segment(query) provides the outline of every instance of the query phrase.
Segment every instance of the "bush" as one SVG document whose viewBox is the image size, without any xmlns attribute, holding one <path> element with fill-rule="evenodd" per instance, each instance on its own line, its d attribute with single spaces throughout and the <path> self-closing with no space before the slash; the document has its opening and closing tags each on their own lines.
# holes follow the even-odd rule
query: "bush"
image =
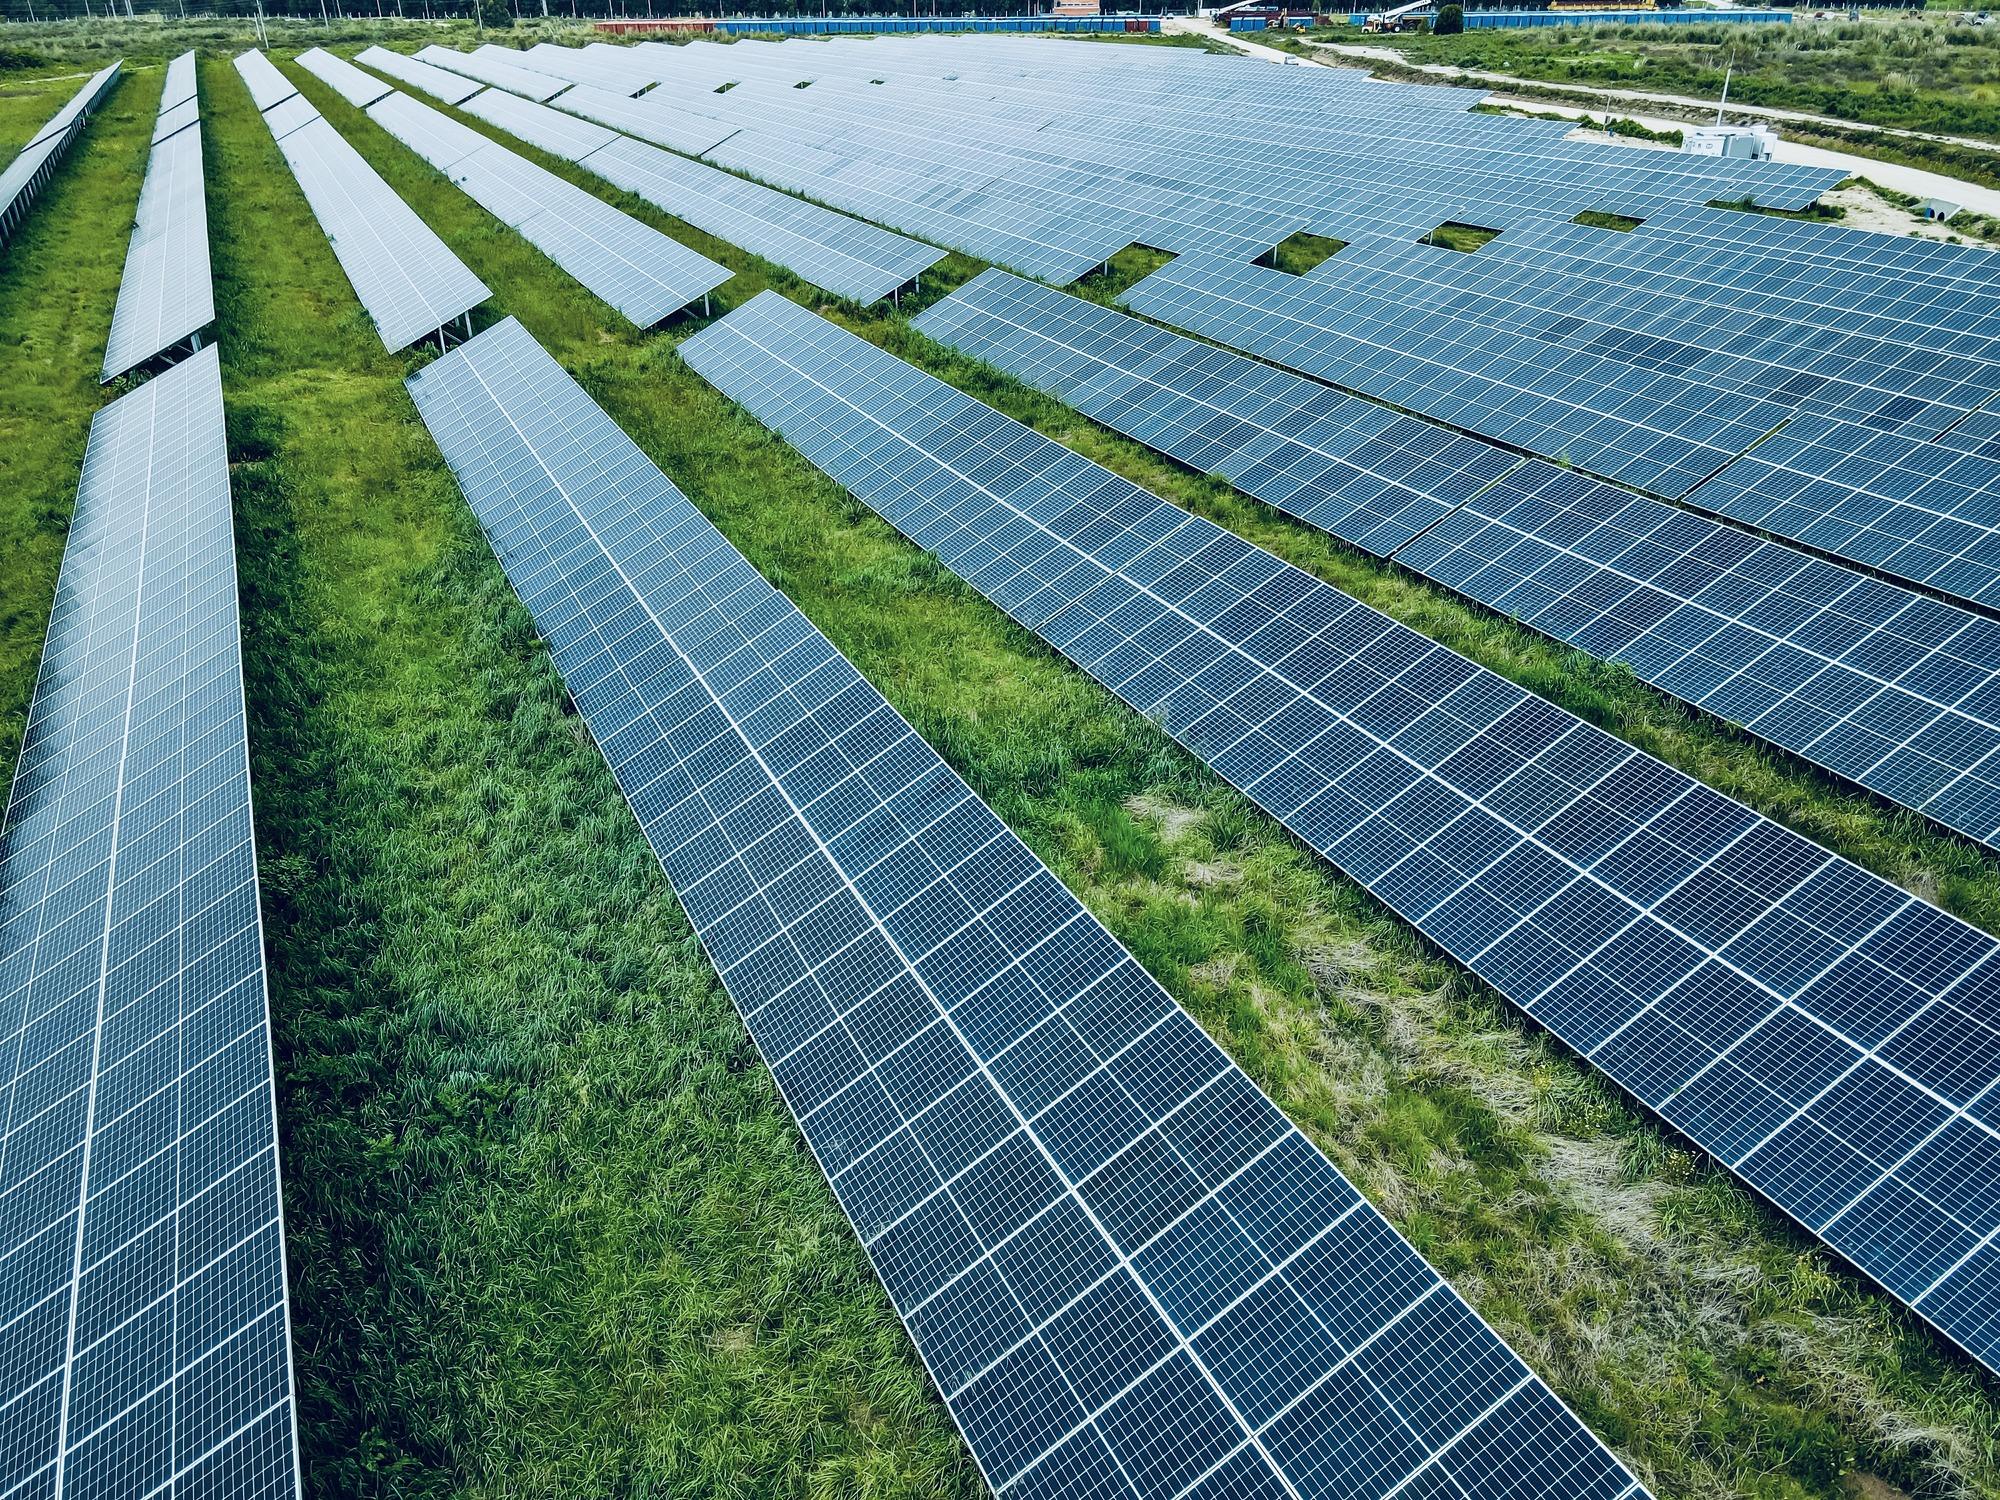
<svg viewBox="0 0 2000 1500">
<path fill-rule="evenodd" d="M 513 26 L 514 18 L 507 0 L 478 0 L 478 13 L 481 22 L 486 29 L 507 29 Z"/>
<path fill-rule="evenodd" d="M 1433 35 L 1455 35 L 1462 34 L 1464 29 L 1463 10 L 1459 4 L 1446 4 L 1439 9 L 1433 26 Z"/>
</svg>

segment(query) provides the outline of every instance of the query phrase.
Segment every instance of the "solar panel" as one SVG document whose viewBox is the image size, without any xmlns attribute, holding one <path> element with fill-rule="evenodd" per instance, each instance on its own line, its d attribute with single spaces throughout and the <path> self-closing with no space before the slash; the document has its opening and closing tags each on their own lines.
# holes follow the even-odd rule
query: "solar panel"
<svg viewBox="0 0 2000 1500">
<path fill-rule="evenodd" d="M 357 108 L 363 108 L 391 92 L 390 86 L 338 56 L 317 46 L 297 55 L 297 63 L 332 88 L 348 103 Z"/>
<path fill-rule="evenodd" d="M 1108 308 L 992 270 L 983 274 L 912 321 L 915 328 L 1066 401 L 1076 409 L 1205 473 L 1219 474 L 1253 495 L 1377 556 L 1387 556 L 1523 461 L 1517 456 L 1222 349 L 1174 334 Z"/>
<path fill-rule="evenodd" d="M 1878 431 L 1830 417 L 1805 414 L 1685 497 L 1687 503 L 1981 605 L 2000 606 L 2000 456 L 1963 452 L 1948 445 Z"/>
<path fill-rule="evenodd" d="M 569 82 L 587 84 L 628 97 L 638 94 L 656 81 L 642 68 L 633 64 L 631 49 L 604 45 L 576 48 L 543 42 L 529 48 L 519 56 L 519 64 Z"/>
<path fill-rule="evenodd" d="M 202 140 L 199 129 L 183 129 L 156 142 L 151 150 L 110 330 L 101 377 L 106 382 L 191 339 L 215 320 L 205 208 Z M 197 100 L 190 98 L 175 106 L 172 112 L 196 110 Z"/>
<path fill-rule="evenodd" d="M 702 297 L 729 278 L 732 272 L 578 187 L 407 96 L 394 94 L 372 106 L 367 113 L 399 140 L 428 159 L 481 206 L 514 229 L 582 285 L 640 327 L 650 327 Z"/>
<path fill-rule="evenodd" d="M 1990 1368 L 2000 1364 L 2000 1032 L 1988 1024 L 2000 986 L 2000 944 L 1220 529 L 1178 509 L 769 292 L 679 346 L 690 364 L 988 597 L 1165 729 L 1288 828 Z"/>
<path fill-rule="evenodd" d="M 430 95 L 444 103 L 454 105 L 478 92 L 483 84 L 399 53 L 377 46 L 371 46 L 357 55 L 357 61 Z"/>
<path fill-rule="evenodd" d="M 197 100 L 189 99 L 170 109 L 161 111 L 157 118 L 152 140 L 153 146 L 199 121 L 199 110 Z"/>
<path fill-rule="evenodd" d="M 102 409 L 93 422 L 39 677 L 0 842 L 0 1002 L 6 1016 L 4 1170 L 0 1170 L 0 1256 L 8 1353 L 0 1398 L 8 1416 L 0 1488 L 17 1495 L 211 1495 L 273 1500 L 298 1494 L 273 1079 L 250 804 L 227 457 L 218 360 L 213 345 Z"/>
<path fill-rule="evenodd" d="M 490 90 L 466 102 L 465 109 L 541 148 L 580 165 L 684 221 L 787 268 L 822 289 L 865 303 L 886 297 L 944 256 L 944 252 L 619 134 L 534 102 Z"/>
<path fill-rule="evenodd" d="M 1930 327 L 1875 320 L 1870 328 L 1853 327 L 1853 293 L 1816 305 L 1782 293 L 1776 277 L 1691 286 L 1666 274 L 1636 278 L 1608 268 L 1597 244 L 1608 232 L 1565 223 L 1531 235 L 1496 257 L 1391 243 L 1351 246 L 1309 273 L 1315 281 L 1360 283 L 1407 306 L 1439 308 L 1521 332 L 1576 352 L 1607 355 L 1644 368 L 1666 370 L 1722 389 L 1752 389 L 1781 404 L 1919 436 L 1935 436 L 2000 387 L 2000 359 L 1945 348 Z"/>
<path fill-rule="evenodd" d="M 121 73 L 121 61 L 111 64 L 90 77 L 30 140 L 29 147 L 60 137 L 73 135 L 74 129 L 107 94 Z"/>
<path fill-rule="evenodd" d="M 1478 326 L 1440 313 L 1411 313 L 1388 300 L 1346 296 L 1334 307 L 1323 287 L 1273 269 L 1225 262 L 1212 256 L 1183 256 L 1134 286 L 1119 299 L 1135 311 L 1344 387 L 1488 438 L 1671 498 L 1690 490 L 1749 448 L 1790 415 L 1786 408 L 1758 398 L 1555 348 L 1544 341 Z"/>
<path fill-rule="evenodd" d="M 633 99 L 593 87 L 579 85 L 554 100 L 555 107 L 620 130 L 639 139 L 689 155 L 705 154 L 737 132 L 738 127 L 641 98 Z"/>
<path fill-rule="evenodd" d="M 408 385 L 557 663 L 991 1486 L 1016 1497 L 1410 1493 L 1630 1497 L 1639 1487 L 787 599 L 770 586 L 511 319 L 413 376 Z"/>
<path fill-rule="evenodd" d="M 1989 845 L 2000 838 L 2000 632 L 1985 619 L 1538 460 L 1525 460 L 1075 297 L 991 270 L 928 310 L 912 325 L 1204 473 L 1216 473 L 1277 508 L 1596 654 L 1628 663 L 1642 679 Z"/>
<path fill-rule="evenodd" d="M 234 65 L 248 88 L 259 111 L 267 111 L 298 92 L 290 81 L 262 51 L 252 50 L 237 54 Z"/>
<path fill-rule="evenodd" d="M 490 291 L 399 198 L 357 152 L 322 118 L 300 125 L 277 142 L 355 292 L 389 350 L 398 350 L 461 317 L 490 296 Z"/>
<path fill-rule="evenodd" d="M 322 117 L 303 95 L 295 93 L 263 113 L 264 121 L 275 139 L 281 142 L 293 131 Z"/>
<path fill-rule="evenodd" d="M 2000 408 L 1990 408 L 1970 413 L 1957 424 L 1938 436 L 1936 441 L 1947 448 L 1988 458 L 2000 459 Z"/>
<path fill-rule="evenodd" d="M 470 55 L 433 44 L 422 48 L 416 56 L 419 60 L 537 101 L 547 100 L 567 86 L 564 82 L 521 65 L 512 59 L 518 56 L 514 51 L 486 44 Z"/>
<path fill-rule="evenodd" d="M 0 244 L 18 230 L 40 189 L 52 176 L 61 158 L 79 134 L 90 113 L 117 82 L 122 64 L 116 61 L 87 80 L 0 173 Z"/>
<path fill-rule="evenodd" d="M 619 138 L 615 132 L 597 124 L 496 89 L 488 89 L 464 103 L 464 110 L 547 152 L 576 163 Z"/>
<path fill-rule="evenodd" d="M 195 100 L 197 93 L 196 52 L 191 49 L 173 58 L 168 64 L 158 111 L 162 116 L 184 103 Z"/>
</svg>

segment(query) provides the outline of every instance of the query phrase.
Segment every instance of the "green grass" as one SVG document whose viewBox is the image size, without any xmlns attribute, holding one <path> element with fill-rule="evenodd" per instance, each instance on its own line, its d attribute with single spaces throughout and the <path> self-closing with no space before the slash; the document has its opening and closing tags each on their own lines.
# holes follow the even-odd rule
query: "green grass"
<svg viewBox="0 0 2000 1500">
<path fill-rule="evenodd" d="M 1959 26 L 1937 16 L 1877 12 L 1858 22 L 1800 20 L 1790 25 L 1675 25 L 1573 26 L 1516 30 L 1475 30 L 1449 37 L 1409 35 L 1367 39 L 1395 47 L 1413 63 L 1441 63 L 1546 81 L 1636 89 L 1708 99 L 1718 98 L 1733 57 L 1729 98 L 1747 104 L 1796 110 L 1865 125 L 1889 126 L 2000 141 L 2000 28 Z"/>
<path fill-rule="evenodd" d="M 1499 230 L 1448 220 L 1423 236 L 1423 243 L 1464 253 L 1473 253 L 1499 236 Z"/>
<path fill-rule="evenodd" d="M 1573 222 L 1583 225 L 1621 232 L 1630 232 L 1640 227 L 1644 220 L 1597 210 L 1587 210 L 1574 216 Z"/>
<path fill-rule="evenodd" d="M 401 383 L 422 356 L 385 356 L 226 61 L 203 63 L 211 207 L 244 586 L 243 619 L 279 1067 L 304 1450 L 315 1496 L 973 1496 L 977 1478 Z M 1852 1469 L 1928 1497 L 2000 1491 L 2000 1424 L 1985 1386 L 1911 1321 L 1633 1112 L 1360 892 L 723 400 L 673 357 L 688 324 L 639 336 L 363 117 L 291 72 L 362 151 L 757 566 L 805 610 L 1521 1351 L 1664 1496 L 1837 1497 Z M 1192 475 L 927 340 L 890 311 L 857 313 L 532 151 L 526 152 L 738 270 L 718 313 L 769 285 L 1991 929 L 2000 919 L 1992 862 L 1592 663 Z M 120 125 L 126 153 L 84 159 L 60 187 L 135 193 L 144 120 Z M 0 336 L 52 338 L 72 307 L 0 302 Z M 48 441 L 58 525 L 81 451 Z M 93 328 L 99 349 L 119 253 L 97 270 Z M 925 299 L 974 273 L 954 256 L 925 277 Z M 29 503 L 0 487 L 0 526 Z"/>
<path fill-rule="evenodd" d="M 1299 231 L 1289 236 L 1273 248 L 1268 258 L 1271 265 L 1290 274 L 1303 275 L 1311 271 L 1344 248 L 1347 242 L 1335 238 Z"/>
<path fill-rule="evenodd" d="M 162 78 L 157 70 L 124 78 L 44 188 L 16 236 L 0 250 L 0 326 L 6 373 L 0 380 L 0 776 L 10 775 L 28 709 L 91 416 L 102 399 L 97 384 Z M 0 92 L 0 162 L 31 137 L 79 85 L 80 79 L 9 79 Z"/>
</svg>

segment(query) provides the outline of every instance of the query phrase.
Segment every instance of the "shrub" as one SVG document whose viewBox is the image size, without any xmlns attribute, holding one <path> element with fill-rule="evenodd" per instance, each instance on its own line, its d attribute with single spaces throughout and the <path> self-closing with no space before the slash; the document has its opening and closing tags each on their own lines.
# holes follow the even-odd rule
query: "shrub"
<svg viewBox="0 0 2000 1500">
<path fill-rule="evenodd" d="M 1437 35 L 1455 35 L 1462 34 L 1464 29 L 1463 10 L 1459 4 L 1446 4 L 1439 9 L 1433 27 L 1433 33 Z"/>
</svg>

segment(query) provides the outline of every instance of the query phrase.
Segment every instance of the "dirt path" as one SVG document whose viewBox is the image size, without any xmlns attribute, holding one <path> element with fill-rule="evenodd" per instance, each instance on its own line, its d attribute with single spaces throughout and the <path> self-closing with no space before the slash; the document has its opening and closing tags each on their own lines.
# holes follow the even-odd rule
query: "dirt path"
<svg viewBox="0 0 2000 1500">
<path fill-rule="evenodd" d="M 1162 31 L 1173 34 L 1190 34 L 1221 42 L 1244 55 L 1284 64 L 1318 67 L 1328 65 L 1250 40 L 1245 35 L 1218 29 L 1208 19 L 1196 16 L 1163 16 Z"/>
</svg>

